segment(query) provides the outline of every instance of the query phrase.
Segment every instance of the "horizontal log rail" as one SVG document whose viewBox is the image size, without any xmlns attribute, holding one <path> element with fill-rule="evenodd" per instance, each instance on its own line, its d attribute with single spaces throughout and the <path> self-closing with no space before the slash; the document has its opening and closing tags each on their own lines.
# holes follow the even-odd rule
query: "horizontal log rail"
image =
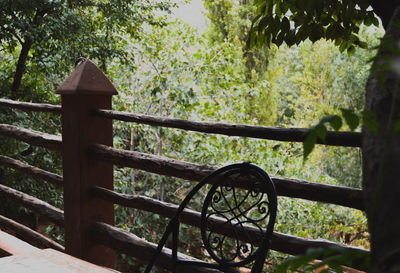
<svg viewBox="0 0 400 273">
<path fill-rule="evenodd" d="M 109 110 L 94 110 L 93 114 L 101 117 L 123 121 L 139 123 L 143 124 L 173 128 L 206 133 L 220 134 L 230 136 L 236 136 L 247 137 L 280 141 L 297 142 L 303 142 L 307 135 L 310 129 L 304 128 L 282 128 L 263 126 L 258 126 L 238 124 L 232 124 L 217 122 L 200 122 L 181 119 L 160 117 L 135 113 L 131 113 Z M 355 132 L 340 132 L 328 131 L 327 133 L 325 142 L 319 141 L 316 143 L 335 146 L 357 147 L 361 147 L 361 133 Z"/>
<path fill-rule="evenodd" d="M 95 241 L 108 247 L 116 250 L 121 253 L 123 253 L 147 262 L 149 261 L 155 251 L 157 245 L 149 242 L 144 239 L 138 237 L 131 233 L 107 224 L 99 222 L 97 222 L 93 225 L 92 232 L 92 237 Z M 156 265 L 166 268 L 171 269 L 172 261 L 172 250 L 164 247 L 163 250 L 160 254 L 156 262 Z M 201 273 L 222 272 L 218 270 L 194 266 L 180 266 L 178 272 L 192 272 Z M 181 253 L 178 253 L 178 258 L 181 260 L 199 261 L 199 260 Z"/>
<path fill-rule="evenodd" d="M 0 156 L 0 165 L 11 168 L 26 174 L 32 177 L 42 179 L 57 186 L 58 187 L 62 187 L 63 185 L 63 180 L 62 176 L 52 173 L 36 167 L 30 165 L 15 159 L 5 156 Z"/>
<path fill-rule="evenodd" d="M 173 118 L 169 118 L 140 114 L 109 110 L 100 110 L 94 110 L 92 114 L 106 118 L 155 126 L 159 126 L 186 130 L 207 133 L 220 134 L 230 136 L 238 136 L 274 140 L 279 141 L 300 142 L 304 141 L 309 129 L 305 128 L 282 128 L 266 126 L 260 126 L 240 124 L 233 124 L 218 122 L 202 122 Z M 325 142 L 318 141 L 319 144 L 338 146 L 361 147 L 361 133 L 355 132 L 340 132 L 328 131 Z M 61 106 L 49 104 L 22 102 L 5 99 L 0 99 L 0 106 L 28 111 L 47 112 L 61 114 Z"/>
<path fill-rule="evenodd" d="M 56 242 L 37 232 L 21 224 L 1 215 L 0 216 L 0 229 L 4 229 L 9 231 L 17 237 L 27 242 L 32 245 L 42 249 L 46 248 L 50 248 L 55 249 L 59 251 L 64 252 L 64 247 Z"/>
<path fill-rule="evenodd" d="M 57 105 L 48 104 L 40 103 L 34 103 L 15 101 L 7 99 L 0 99 L 0 106 L 11 108 L 13 108 L 25 111 L 46 112 L 61 114 L 61 106 Z"/>
<path fill-rule="evenodd" d="M 155 213 L 165 217 L 171 218 L 175 215 L 178 205 L 160 201 L 144 196 L 123 194 L 100 187 L 93 187 L 93 193 L 98 197 L 111 202 L 128 207 Z M 276 232 L 274 232 L 271 242 L 271 249 L 284 253 L 295 255 L 304 254 L 310 248 L 330 248 L 335 247 L 345 249 L 365 252 L 367 250 L 344 245 L 326 240 L 316 240 L 303 238 Z M 198 227 L 201 227 L 201 213 L 191 209 L 185 209 L 180 216 L 180 221 L 185 224 Z M 259 238 L 259 229 L 247 225 L 243 225 L 246 232 L 236 232 L 235 235 L 231 229 L 226 229 L 218 231 L 220 234 L 228 236 L 234 236 L 246 234 L 252 235 L 252 238 Z M 218 223 L 224 220 L 213 216 L 213 220 L 218 227 Z M 246 235 L 241 238 L 244 241 L 250 242 Z"/>
<path fill-rule="evenodd" d="M 216 170 L 216 166 L 203 165 L 186 162 L 159 156 L 152 155 L 133 151 L 129 151 L 117 149 L 103 145 L 95 144 L 89 147 L 89 153 L 95 158 L 118 165 L 142 170 L 162 175 L 166 175 L 180 178 L 192 181 L 199 181 L 207 175 Z M 275 185 L 278 195 L 282 196 L 306 199 L 308 200 L 334 204 L 362 210 L 364 209 L 363 196 L 362 190 L 305 181 L 303 180 L 271 177 Z M 238 187 L 246 188 L 246 184 L 244 180 Z"/>
<path fill-rule="evenodd" d="M 43 217 L 60 226 L 64 226 L 64 216 L 63 211 L 39 199 L 11 188 L 4 185 L 0 184 L 0 196 L 1 196 L 37 213 Z"/>
<path fill-rule="evenodd" d="M 0 166 L 6 166 L 34 177 L 41 178 L 56 185 L 65 187 L 65 213 L 67 221 L 64 226 L 64 212 L 48 203 L 4 185 L 0 184 L 0 196 L 25 207 L 58 225 L 63 226 L 65 230 L 66 252 L 111 267 L 115 265 L 114 255 L 106 247 L 96 244 L 99 243 L 143 260 L 149 259 L 156 246 L 129 233 L 107 224 L 113 223 L 114 215 L 113 205 L 106 200 L 157 213 L 169 217 L 176 211 L 176 205 L 161 202 L 141 196 L 120 196 L 115 192 L 98 189 L 94 193 L 107 200 L 98 199 L 87 190 L 93 186 L 112 187 L 112 164 L 130 167 L 162 175 L 166 175 L 193 181 L 199 181 L 207 175 L 216 170 L 217 166 L 202 165 L 131 151 L 118 150 L 112 147 L 112 119 L 203 133 L 291 142 L 304 142 L 310 129 L 303 128 L 280 128 L 216 122 L 203 122 L 112 111 L 112 95 L 118 93 L 113 85 L 90 60 L 83 60 L 69 77 L 57 90 L 61 97 L 62 106 L 57 105 L 22 102 L 0 99 L 0 106 L 21 110 L 62 114 L 63 143 L 62 137 L 6 124 L 0 124 L 0 136 L 8 137 L 51 150 L 63 152 L 63 169 L 64 177 L 48 172 L 6 156 L 0 156 Z M 340 205 L 364 210 L 362 190 L 316 183 L 295 179 L 273 177 L 278 195 Z M 322 240 L 310 240 L 274 232 L 272 242 L 273 249 L 293 254 L 303 253 L 310 247 L 338 246 L 338 244 Z M 351 132 L 336 132 L 328 131 L 324 142 L 317 142 L 326 145 L 356 147 L 361 147 L 361 133 Z M 16 230 L 28 237 L 37 238 L 29 231 L 5 218 L 0 218 L 0 224 Z M 184 212 L 183 221 L 194 226 L 199 225 L 199 213 L 189 210 Z M 165 266 L 170 266 L 171 251 L 165 250 L 158 261 Z M 243 188 L 249 188 L 247 182 L 243 179 L 236 186 Z M 208 272 L 211 270 L 195 268 L 186 272 Z M 93 232 L 88 235 L 85 227 L 93 225 Z M 247 227 L 250 233 L 257 234 L 257 230 Z M 102 143 L 107 145 L 93 144 L 88 148 L 89 143 Z M 99 164 L 92 164 L 94 160 L 100 160 Z M 229 231 L 221 230 L 222 234 L 229 234 Z M 192 259 L 186 255 L 181 259 Z M 102 218 L 104 223 L 95 222 Z"/>
<path fill-rule="evenodd" d="M 27 129 L 12 125 L 4 124 L 0 124 L 0 135 L 16 139 L 27 143 L 32 145 L 46 148 L 52 150 L 61 151 L 61 136 L 57 136 L 33 130 Z"/>
</svg>

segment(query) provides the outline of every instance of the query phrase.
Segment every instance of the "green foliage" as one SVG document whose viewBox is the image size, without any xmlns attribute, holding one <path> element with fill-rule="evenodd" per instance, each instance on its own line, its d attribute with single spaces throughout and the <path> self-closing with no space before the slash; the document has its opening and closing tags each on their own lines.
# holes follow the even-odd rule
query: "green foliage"
<svg viewBox="0 0 400 273">
<path fill-rule="evenodd" d="M 372 53 L 357 49 L 353 56 L 341 52 L 330 42 L 324 41 L 314 44 L 306 42 L 296 48 L 281 47 L 273 49 L 276 55 L 272 56 L 264 80 L 255 85 L 245 76 L 247 69 L 241 50 L 235 43 L 227 41 L 214 42 L 211 47 L 208 40 L 180 22 L 169 22 L 167 26 L 162 28 L 151 26 L 145 27 L 142 39 L 134 40 L 127 39 L 127 44 L 136 60 L 130 64 L 134 72 L 116 62 L 110 62 L 108 71 L 121 94 L 114 100 L 114 107 L 119 110 L 190 119 L 239 123 L 305 127 L 317 122 L 321 115 L 328 112 L 342 113 L 341 109 L 361 109 L 364 102 L 361 96 L 366 80 L 368 68 L 367 61 Z M 243 161 L 250 161 L 263 167 L 272 175 L 298 178 L 316 182 L 359 187 L 361 171 L 358 151 L 350 148 L 325 148 L 317 147 L 304 164 L 300 145 L 244 138 L 231 138 L 215 135 L 207 135 L 183 131 L 116 122 L 114 146 L 130 150 L 133 136 L 134 150 L 200 163 L 221 165 Z M 296 200 L 280 199 L 277 231 L 304 237 L 323 238 L 344 243 L 368 247 L 365 216 L 360 211 Z M 116 169 L 116 184 L 120 192 L 142 194 L 155 198 L 161 198 L 161 190 L 165 192 L 162 200 L 179 204 L 193 184 L 189 182 L 126 169 Z M 117 207 L 118 222 L 120 226 L 156 243 L 167 220 L 155 215 Z M 179 249 L 201 258 L 205 254 L 197 251 L 200 242 L 195 230 L 188 227 L 180 234 L 183 244 Z M 339 129 L 340 122 L 348 124 L 345 119 L 340 119 L 338 115 L 333 115 L 317 126 L 315 137 L 323 140 L 329 125 Z M 201 197 L 189 205 L 198 210 L 201 206 Z M 270 111 L 268 115 L 254 114 L 256 110 Z M 367 39 L 374 41 L 375 37 L 362 33 Z M 261 101 L 270 107 L 259 107 Z M 257 100 L 249 100 L 253 96 Z"/>
<path fill-rule="evenodd" d="M 61 174 L 61 155 L 55 152 L 49 151 L 43 148 L 34 147 L 20 141 L 4 137 L 0 137 L 0 154 L 8 156 L 29 164 L 54 173 Z M 63 207 L 62 190 L 51 184 L 40 179 L 35 179 L 18 171 L 15 171 L 10 168 L 0 167 L 0 179 L 1 183 L 15 189 L 31 195 L 47 202 L 54 206 L 61 208 Z M 0 107 L 0 123 L 6 123 L 54 134 L 59 134 L 58 129 L 61 129 L 59 120 L 51 114 L 45 114 L 27 113 L 17 110 L 15 111 Z M 32 228 L 37 228 L 38 224 L 47 223 L 28 210 L 2 197 L 0 200 L 0 214 L 26 224 Z M 53 230 L 47 234 L 49 237 L 62 243 L 62 237 L 59 232 L 53 232 Z M 23 221 L 26 219 L 31 219 L 28 221 Z M 61 229 L 53 229 L 56 231 Z"/>
<path fill-rule="evenodd" d="M 50 90 L 55 89 L 60 83 L 65 73 L 71 70 L 76 59 L 82 56 L 98 61 L 103 70 L 107 71 L 106 62 L 115 58 L 123 62 L 129 62 L 129 57 L 119 37 L 124 34 L 136 37 L 140 37 L 140 26 L 145 22 L 157 25 L 163 25 L 165 18 L 155 13 L 161 11 L 168 12 L 173 3 L 167 0 L 154 3 L 143 1 L 136 2 L 128 1 L 99 1 L 95 0 L 63 1 L 38 0 L 34 1 L 20 0 L 16 1 L 0 0 L 0 39 L 2 43 L 0 47 L 0 52 L 11 52 L 20 51 L 18 63 L 14 63 L 16 72 L 20 67 L 22 74 L 25 66 L 30 75 L 29 80 L 21 82 L 23 87 L 18 86 L 18 94 L 12 94 L 7 90 L 10 88 L 11 78 L 18 76 L 13 73 L 6 75 L 10 84 L 2 87 L 3 96 L 21 97 L 35 85 L 28 85 L 28 81 L 35 78 L 33 74 L 41 78 L 45 77 L 52 85 L 47 84 Z M 28 50 L 25 54 L 22 49 Z"/>
<path fill-rule="evenodd" d="M 365 126 L 367 128 L 373 133 L 376 134 L 379 130 L 379 125 L 376 119 L 376 113 L 369 111 L 362 111 L 359 115 L 351 110 L 342 108 L 341 111 L 343 117 L 336 115 L 329 115 L 322 118 L 318 124 L 310 128 L 306 138 L 303 144 L 303 157 L 305 161 L 308 156 L 313 150 L 319 138 L 324 144 L 327 130 L 326 123 L 327 123 L 336 131 L 341 130 L 343 123 L 343 119 L 352 132 L 360 125 L 360 119 L 362 119 Z"/>
<path fill-rule="evenodd" d="M 337 115 L 329 115 L 324 117 L 323 117 L 318 124 L 310 128 L 306 138 L 304 142 L 303 143 L 303 156 L 304 160 L 306 160 L 308 156 L 312 151 L 314 147 L 317 142 L 317 139 L 321 140 L 323 144 L 326 140 L 327 128 L 326 124 L 328 124 L 336 131 L 338 131 L 342 126 L 343 122 L 341 117 Z"/>
<path fill-rule="evenodd" d="M 370 64 L 369 60 L 375 55 L 373 51 L 358 48 L 352 56 L 341 52 L 332 42 L 322 40 L 312 44 L 309 40 L 298 46 L 289 47 L 283 46 L 275 52 L 275 57 L 271 59 L 269 69 L 270 77 L 274 90 L 279 90 L 278 111 L 278 119 L 277 124 L 298 127 L 311 127 L 309 136 L 305 145 L 305 158 L 309 155 L 318 139 L 324 140 L 324 132 L 329 129 L 326 125 L 333 125 L 330 129 L 337 129 L 342 122 L 342 129 L 346 130 L 353 129 L 356 124 L 356 114 L 359 120 L 363 119 L 360 113 L 364 105 L 364 92 Z M 375 32 L 362 28 L 360 32 L 361 37 L 374 47 L 379 41 L 379 37 L 383 34 L 379 30 Z M 345 119 L 334 118 L 331 123 L 327 122 L 321 122 L 321 117 L 333 115 L 341 116 Z M 329 161 L 331 157 L 337 158 L 335 153 L 326 148 L 324 154 L 328 156 L 322 160 Z M 354 149 L 354 163 L 359 161 L 359 155 Z M 347 168 L 350 177 L 354 177 L 354 169 Z M 345 178 L 338 171 L 335 177 Z M 325 166 L 337 164 L 332 161 Z M 329 168 L 329 173 L 333 175 L 332 168 Z"/>
<path fill-rule="evenodd" d="M 246 68 L 242 58 L 242 51 L 234 44 L 226 42 L 210 47 L 206 39 L 184 24 L 172 21 L 167 27 L 147 26 L 143 28 L 143 35 L 141 39 L 135 40 L 128 39 L 127 45 L 136 59 L 129 65 L 137 70 L 133 73 L 117 62 L 110 63 L 108 72 L 119 91 L 119 96 L 114 99 L 114 108 L 120 110 L 196 120 L 200 119 L 244 123 L 244 122 L 273 124 L 275 119 L 273 94 L 265 80 L 255 84 L 249 83 L 244 75 Z M 252 151 L 252 142 L 245 139 L 230 139 L 214 136 L 207 136 L 184 131 L 115 122 L 115 132 L 114 145 L 119 148 L 129 149 L 194 162 L 203 162 L 209 164 L 225 164 L 228 157 L 231 162 L 242 161 L 240 150 Z M 193 186 L 191 182 L 125 169 L 115 169 L 116 189 L 122 192 L 140 194 L 178 204 Z M 150 214 L 117 207 L 118 225 L 146 239 L 157 242 L 166 223 L 166 219 Z M 182 243 L 181 251 L 185 252 L 189 251 L 201 258 L 205 253 L 198 251 L 201 244 L 197 229 L 186 227 L 181 232 Z M 196 209 L 200 209 L 202 198 L 198 198 L 190 205 Z M 266 108 L 254 104 L 256 100 L 262 100 Z M 228 148 L 232 145 L 233 149 Z"/>
<path fill-rule="evenodd" d="M 343 117 L 345 121 L 349 127 L 351 131 L 353 131 L 359 126 L 359 122 L 360 120 L 357 114 L 356 114 L 352 111 L 348 109 L 341 109 Z"/>
<path fill-rule="evenodd" d="M 305 41 L 298 46 L 271 47 L 268 51 L 254 48 L 250 52 L 243 49 L 245 39 L 250 27 L 250 16 L 257 11 L 248 1 L 221 0 L 204 2 L 212 25 L 210 31 L 203 36 L 180 21 L 159 19 L 153 11 L 168 9 L 170 2 L 97 1 L 98 5 L 92 7 L 93 1 L 77 1 L 69 6 L 65 2 L 47 1 L 70 11 L 72 33 L 64 38 L 50 37 L 54 31 L 64 31 L 55 21 L 53 31 L 48 23 L 41 25 L 47 38 L 32 47 L 27 63 L 27 73 L 24 79 L 20 99 L 30 101 L 58 101 L 53 91 L 77 57 L 82 55 L 93 58 L 108 75 L 119 91 L 113 102 L 115 110 L 194 120 L 217 121 L 286 127 L 309 127 L 314 124 L 309 133 L 302 153 L 301 144 L 202 134 L 179 130 L 118 122 L 114 123 L 114 146 L 187 161 L 221 166 L 234 162 L 250 161 L 264 168 L 270 175 L 296 178 L 321 183 L 360 187 L 361 167 L 359 151 L 353 148 L 323 147 L 315 145 L 318 139 L 325 141 L 327 130 L 359 130 L 360 119 L 374 129 L 374 117 L 369 113 L 359 114 L 364 103 L 363 95 L 371 58 L 375 52 L 357 47 L 346 49 L 354 54 L 343 53 L 333 42 L 322 39 L 318 42 Z M 362 212 L 346 208 L 301 200 L 280 197 L 276 231 L 308 238 L 321 238 L 357 246 L 369 247 L 366 219 Z M 115 188 L 118 192 L 143 195 L 178 204 L 193 186 L 191 182 L 126 168 L 115 168 Z M 158 215 L 116 206 L 116 225 L 150 241 L 157 242 L 168 220 Z M 21 143 L 4 139 L 0 152 L 60 174 L 60 157 L 38 149 L 28 156 L 22 155 L 31 148 Z M 28 115 L 20 112 L 1 109 L 1 121 L 51 133 L 59 134 L 59 120 L 49 115 Z M 0 72 L 1 96 L 8 96 L 7 90 L 19 55 L 18 39 L 10 33 L 2 37 Z M 9 170 L 4 169 L 11 185 L 62 207 L 60 192 L 48 190 L 51 186 L 30 180 Z M 198 229 L 182 226 L 180 251 L 199 257 L 203 257 Z M 281 21 L 276 27 L 287 26 L 283 5 L 291 6 L 293 1 L 274 1 L 275 9 Z M 378 42 L 371 29 L 362 28 L 356 37 L 372 45 Z M 193 200 L 190 207 L 198 210 L 203 205 L 201 196 Z M 127 260 L 126 265 L 139 270 L 142 265 L 140 261 Z M 323 28 L 325 36 L 332 21 Z M 79 19 L 87 25 L 72 24 Z M 67 14 L 53 20 L 66 20 Z M 298 32 L 299 25 L 289 25 L 289 29 L 295 27 Z M 300 18 L 300 13 L 293 13 L 294 18 Z M 58 234 L 56 230 L 49 229 L 49 233 Z"/>
<path fill-rule="evenodd" d="M 355 250 L 349 250 L 337 248 L 329 248 L 327 249 L 315 248 L 313 249 L 309 249 L 306 254 L 289 258 L 278 266 L 274 272 L 277 273 L 283 273 L 296 271 L 311 272 L 315 271 L 317 269 L 321 269 L 323 270 L 318 272 L 333 272 L 342 273 L 343 271 L 342 265 L 354 267 L 355 264 L 361 270 L 368 270 L 371 266 L 370 255 L 364 252 Z M 321 259 L 321 262 L 313 262 L 317 259 Z"/>
<path fill-rule="evenodd" d="M 243 71 L 248 81 L 254 83 L 260 80 L 265 80 L 269 58 L 273 55 L 273 51 L 264 47 L 248 49 L 244 50 L 247 37 L 250 30 L 251 20 L 254 17 L 256 9 L 251 0 L 221 0 L 219 1 L 207 0 L 203 2 L 207 12 L 206 14 L 210 23 L 210 27 L 207 33 L 208 39 L 213 45 L 224 44 L 222 43 L 228 42 L 243 50 L 242 55 L 238 58 L 242 59 L 245 65 L 245 71 Z"/>
<path fill-rule="evenodd" d="M 24 101 L 57 103 L 59 98 L 54 91 L 61 83 L 66 74 L 71 72 L 75 60 L 81 56 L 93 59 L 100 65 L 103 71 L 107 72 L 107 65 L 109 61 L 117 60 L 121 63 L 129 63 L 132 57 L 119 36 L 139 38 L 141 34 L 141 26 L 146 23 L 151 25 L 160 26 L 165 25 L 165 16 L 174 4 L 168 0 L 155 2 L 147 1 L 134 2 L 130 1 L 99 1 L 95 0 L 71 1 L 48 1 L 44 0 L 30 1 L 20 0 L 16 1 L 0 0 L 0 77 L 0 97 L 10 97 Z M 61 155 L 43 149 L 31 147 L 21 142 L 1 137 L 0 154 L 10 156 L 30 164 L 55 173 L 61 174 Z M 1 167 L 0 172 L 2 179 L 2 183 L 46 201 L 62 209 L 62 192 L 46 182 L 36 180 L 20 173 Z M 49 114 L 26 113 L 16 110 L 1 108 L 0 122 L 14 125 L 54 134 L 60 134 L 61 126 L 59 118 Z M 10 92 L 16 69 L 20 64 L 22 53 L 24 47 L 28 49 L 26 59 L 22 64 L 25 68 L 25 75 L 22 79 L 22 85 L 18 88 L 18 92 Z M 3 214 L 13 218 L 20 214 L 21 208 L 14 206 L 2 199 L 0 207 Z M 57 229 L 50 229 L 49 234 L 58 240 L 62 240 Z"/>
<path fill-rule="evenodd" d="M 334 0 L 324 0 L 316 1 L 312 0 L 302 1 L 293 0 L 289 1 L 285 0 L 276 0 L 270 1 L 260 0 L 256 0 L 254 4 L 257 8 L 256 15 L 253 20 L 248 42 L 249 47 L 274 44 L 280 46 L 284 42 L 289 46 L 300 43 L 308 39 L 313 42 L 315 42 L 321 39 L 333 40 L 342 53 L 345 49 L 351 55 L 355 53 L 355 45 L 363 48 L 367 48 L 368 43 L 361 40 L 358 35 L 361 26 L 364 25 L 368 26 L 372 25 L 379 26 L 379 22 L 373 11 L 369 10 L 369 1 L 365 0 L 359 0 L 355 1 L 349 0 L 340 1 Z"/>
</svg>

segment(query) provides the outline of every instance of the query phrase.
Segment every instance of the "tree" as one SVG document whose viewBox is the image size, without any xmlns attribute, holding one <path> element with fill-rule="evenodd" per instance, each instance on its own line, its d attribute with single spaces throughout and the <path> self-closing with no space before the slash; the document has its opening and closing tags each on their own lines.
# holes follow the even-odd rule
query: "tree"
<svg viewBox="0 0 400 273">
<path fill-rule="evenodd" d="M 17 92 L 20 88 L 23 76 L 26 70 L 27 62 L 29 58 L 36 64 L 42 64 L 49 71 L 49 64 L 53 64 L 60 71 L 67 71 L 67 67 L 79 57 L 86 57 L 99 60 L 102 68 L 106 72 L 106 61 L 117 58 L 127 62 L 128 58 L 118 35 L 122 32 L 127 33 L 132 36 L 138 36 L 140 32 L 140 26 L 145 22 L 152 24 L 163 24 L 163 18 L 155 14 L 156 10 L 168 11 L 172 4 L 167 0 L 154 3 L 147 1 L 134 2 L 130 1 L 106 1 L 90 0 L 68 1 L 37 0 L 33 1 L 27 0 L 0 0 L 0 39 L 2 43 L 2 50 L 14 51 L 20 49 L 11 87 L 11 96 L 17 98 Z"/>
<path fill-rule="evenodd" d="M 164 12 L 168 12 L 173 5 L 169 0 L 161 1 L 117 1 L 83 0 L 74 1 L 58 0 L 0 0 L 0 96 L 29 101 L 47 102 L 59 100 L 54 91 L 61 83 L 65 75 L 71 71 L 75 61 L 79 57 L 93 58 L 105 72 L 112 61 L 128 64 L 132 57 L 124 42 L 120 38 L 121 34 L 130 37 L 140 37 L 143 25 L 148 24 L 161 26 L 165 24 Z M 13 139 L 0 137 L 0 154 L 10 156 L 54 173 L 61 173 L 61 159 L 59 154 L 37 147 L 33 147 Z M 0 167 L 1 182 L 46 201 L 62 209 L 62 192 L 51 185 L 26 176 L 20 173 Z M 46 113 L 24 113 L 18 110 L 4 108 L 0 110 L 0 122 L 16 125 L 58 135 L 61 127 L 59 117 Z M 18 206 L 12 206 L 5 198 L 0 199 L 0 209 L 4 215 L 13 218 L 17 217 L 25 211 Z"/>
<path fill-rule="evenodd" d="M 223 0 L 219 1 L 207 0 L 203 2 L 207 11 L 207 16 L 210 22 L 210 28 L 207 33 L 211 44 L 215 44 L 222 43 L 226 41 L 237 44 L 238 48 L 244 48 L 245 43 L 251 26 L 251 19 L 254 15 L 256 9 L 252 4 L 252 0 Z M 246 67 L 246 77 L 251 81 L 255 82 L 259 79 L 263 79 L 267 70 L 268 60 L 272 52 L 266 48 L 253 48 L 244 52 L 243 57 Z"/>
<path fill-rule="evenodd" d="M 397 210 L 400 206 L 398 177 L 400 176 L 400 89 L 399 85 L 397 63 L 399 52 L 396 42 L 400 41 L 400 16 L 399 1 L 352 0 L 296 1 L 277 0 L 271 1 L 257 0 L 255 3 L 258 9 L 253 23 L 250 38 L 247 43 L 253 46 L 273 43 L 280 44 L 284 42 L 289 45 L 297 44 L 307 39 L 314 41 L 323 38 L 334 40 L 342 51 L 347 50 L 350 54 L 354 53 L 355 46 L 365 47 L 369 46 L 357 36 L 358 32 L 361 25 L 380 24 L 375 15 L 381 19 L 386 32 L 372 67 L 366 90 L 366 101 L 363 115 L 368 117 L 364 122 L 362 138 L 363 176 L 363 185 L 369 229 L 371 234 L 371 249 L 373 266 L 376 272 L 398 272 L 400 268 L 400 237 L 398 233 L 400 226 L 400 220 Z M 371 120 L 376 124 L 371 127 Z"/>
<path fill-rule="evenodd" d="M 345 52 L 340 52 L 333 42 L 322 39 L 317 42 L 306 41 L 297 46 L 288 47 L 283 45 L 279 47 L 270 61 L 268 70 L 271 75 L 269 80 L 278 94 L 278 118 L 276 126 L 285 127 L 309 127 L 315 125 L 323 115 L 341 113 L 341 109 L 351 109 L 357 112 L 362 111 L 364 104 L 363 96 L 370 69 L 370 59 L 374 57 L 377 52 L 357 47 L 354 54 L 350 56 Z M 320 161 L 321 167 L 329 176 L 334 177 L 340 185 L 361 188 L 361 154 L 359 149 L 353 148 L 321 146 L 306 160 L 315 164 Z M 363 40 L 374 45 L 380 42 L 379 37 L 383 36 L 383 30 L 370 31 L 364 26 L 361 34 Z"/>
<path fill-rule="evenodd" d="M 243 70 L 239 73 L 245 76 L 245 80 L 248 84 L 253 86 L 253 89 L 263 88 L 263 90 L 257 94 L 256 92 L 249 92 L 247 96 L 248 103 L 252 107 L 248 107 L 251 116 L 262 124 L 269 125 L 273 122 L 274 111 L 270 111 L 273 109 L 273 95 L 268 87 L 264 87 L 269 77 L 267 70 L 269 60 L 274 54 L 274 50 L 265 47 L 248 49 L 245 49 L 246 39 L 251 27 L 251 19 L 254 15 L 256 8 L 251 4 L 252 0 L 221 0 L 217 1 L 211 0 L 205 0 L 204 5 L 206 9 L 206 14 L 209 20 L 210 24 L 207 34 L 210 45 L 214 47 L 218 47 L 223 44 L 228 47 L 235 46 L 241 51 L 237 62 L 242 62 Z M 233 81 L 230 85 L 234 85 Z"/>
</svg>

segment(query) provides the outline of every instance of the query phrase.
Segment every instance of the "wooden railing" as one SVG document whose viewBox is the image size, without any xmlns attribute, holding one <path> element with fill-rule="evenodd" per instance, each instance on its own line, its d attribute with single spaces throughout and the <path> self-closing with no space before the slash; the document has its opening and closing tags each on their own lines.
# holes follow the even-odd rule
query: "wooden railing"
<svg viewBox="0 0 400 273">
<path fill-rule="evenodd" d="M 118 193 L 113 190 L 113 165 L 125 166 L 158 174 L 176 177 L 191 181 L 198 181 L 216 169 L 216 166 L 203 165 L 142 153 L 112 148 L 112 119 L 200 132 L 236 136 L 242 136 L 283 141 L 300 142 L 304 140 L 307 133 L 307 129 L 297 128 L 286 129 L 269 127 L 219 123 L 198 122 L 111 111 L 111 98 L 116 90 L 102 72 L 88 59 L 78 66 L 57 91 L 62 97 L 62 106 L 21 102 L 0 99 L 0 106 L 28 111 L 49 112 L 62 115 L 62 137 L 48 134 L 7 124 L 0 124 L 0 135 L 16 139 L 34 145 L 61 152 L 63 157 L 63 177 L 38 168 L 6 156 L 0 156 L 0 165 L 14 169 L 33 177 L 42 179 L 64 189 L 64 211 L 38 199 L 4 185 L 0 185 L 0 195 L 31 210 L 65 229 L 65 251 L 70 254 L 104 266 L 115 267 L 115 250 L 146 261 L 150 256 L 156 245 L 125 231 L 114 227 L 114 204 L 154 213 L 171 219 L 178 206 L 140 195 L 129 195 Z M 364 209 L 362 190 L 281 177 L 271 177 L 276 187 L 278 195 L 339 205 L 361 210 Z M 327 248 L 332 246 L 363 251 L 367 250 L 339 244 L 325 240 L 312 240 L 275 232 L 272 239 L 272 250 L 295 255 L 304 253 L 311 247 Z M 50 247 L 63 251 L 64 248 L 55 242 L 7 218 L 0 216 L 0 228 L 16 230 L 17 235 L 39 247 Z M 345 132 L 328 132 L 325 145 L 360 147 L 360 133 Z M 193 226 L 200 226 L 200 213 L 194 210 L 186 209 L 181 218 L 183 223 Z M 159 260 L 159 265 L 169 267 L 170 252 L 166 249 Z M 257 235 L 259 230 L 247 225 L 248 234 Z M 232 231 L 220 231 L 227 236 L 232 235 Z M 181 254 L 182 259 L 194 259 L 188 256 Z M 204 269 L 193 269 L 193 272 L 204 272 Z M 238 187 L 246 188 L 245 180 Z"/>
</svg>

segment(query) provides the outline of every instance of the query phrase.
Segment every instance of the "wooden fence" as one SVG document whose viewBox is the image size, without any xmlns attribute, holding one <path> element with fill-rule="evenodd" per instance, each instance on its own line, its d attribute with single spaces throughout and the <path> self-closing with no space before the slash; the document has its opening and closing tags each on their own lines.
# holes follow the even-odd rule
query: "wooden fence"
<svg viewBox="0 0 400 273">
<path fill-rule="evenodd" d="M 62 115 L 62 137 L 6 124 L 0 124 L 0 135 L 16 139 L 33 145 L 60 152 L 63 158 L 63 177 L 35 167 L 6 156 L 0 156 L 0 165 L 11 168 L 36 178 L 40 178 L 64 189 L 64 207 L 63 211 L 43 201 L 16 190 L 0 184 L 0 196 L 25 207 L 65 229 L 65 252 L 72 255 L 100 265 L 115 268 L 115 251 L 127 254 L 145 261 L 149 258 L 156 245 L 120 229 L 114 227 L 114 204 L 154 213 L 170 219 L 177 208 L 176 204 L 167 203 L 144 196 L 123 194 L 113 191 L 113 165 L 125 166 L 158 174 L 176 177 L 196 182 L 215 170 L 217 166 L 203 165 L 133 151 L 129 151 L 113 148 L 112 119 L 199 132 L 294 142 L 303 142 L 308 130 L 299 128 L 286 129 L 269 127 L 219 123 L 199 122 L 112 111 L 111 97 L 118 92 L 103 73 L 91 61 L 87 60 L 78 66 L 56 92 L 61 95 L 62 106 L 22 102 L 0 99 L 0 106 L 28 111 L 47 112 Z M 364 209 L 362 190 L 280 177 L 271 177 L 276 186 L 278 195 L 340 205 L 360 210 Z M 273 235 L 271 248 L 277 251 L 295 255 L 304 253 L 311 247 L 338 247 L 363 251 L 367 250 L 339 244 L 325 240 L 312 240 L 275 232 Z M 63 247 L 40 234 L 5 217 L 0 216 L 0 227 L 13 230 L 18 236 L 38 247 L 49 247 L 64 251 Z M 361 137 L 360 133 L 346 132 L 328 132 L 325 145 L 360 147 Z M 200 213 L 194 210 L 186 209 L 181 218 L 181 222 L 193 226 L 200 226 Z M 168 268 L 172 252 L 165 250 L 157 264 Z M 256 236 L 259 231 L 251 226 L 247 226 L 248 233 Z M 205 272 L 206 269 L 193 268 L 193 272 Z M 180 254 L 182 259 L 194 259 L 188 256 Z M 244 180 L 240 187 L 247 188 Z M 233 235 L 226 231 L 227 236 Z"/>
</svg>

